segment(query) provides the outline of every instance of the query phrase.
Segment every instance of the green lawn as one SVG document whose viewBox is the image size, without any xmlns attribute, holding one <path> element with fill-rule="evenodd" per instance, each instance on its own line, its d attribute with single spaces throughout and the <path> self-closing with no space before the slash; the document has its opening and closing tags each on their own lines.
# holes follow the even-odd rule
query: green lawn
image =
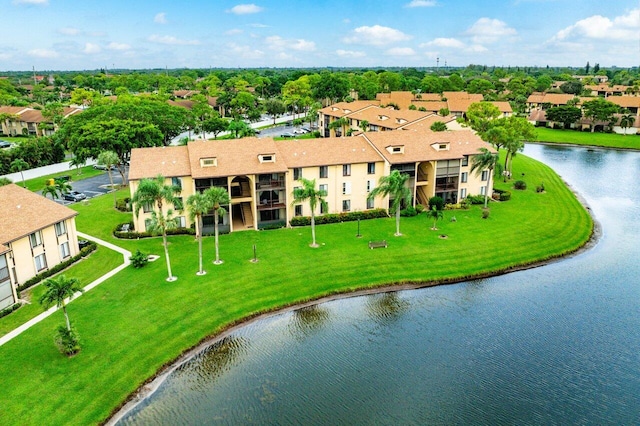
<svg viewBox="0 0 640 426">
<path fill-rule="evenodd" d="M 57 313 L 0 348 L 0 375 L 3 379 L 2 404 L 0 424 L 95 424 L 104 421 L 123 400 L 163 366 L 203 339 L 251 315 L 326 295 L 392 283 L 452 280 L 492 273 L 573 251 L 588 240 L 593 224 L 588 214 L 555 173 L 542 164 L 519 154 L 514 160 L 514 172 L 525 172 L 529 190 L 513 192 L 512 201 L 491 204 L 491 216 L 482 220 L 480 205 L 466 211 L 447 211 L 438 231 L 428 230 L 433 223 L 423 215 L 401 219 L 402 237 L 394 237 L 394 218 L 361 221 L 361 239 L 355 238 L 357 224 L 353 222 L 317 226 L 318 249 L 310 249 L 310 227 L 221 235 L 220 250 L 224 265 L 212 266 L 213 238 L 206 238 L 204 244 L 208 275 L 197 277 L 197 243 L 192 236 L 170 237 L 170 251 L 176 282 L 166 283 L 166 267 L 162 258 L 139 271 L 130 267 L 70 304 L 68 311 L 81 336 L 83 350 L 71 359 L 61 356 L 51 341 L 55 327 L 63 322 L 62 312 Z M 130 216 L 112 210 L 113 197 L 93 198 L 88 205 L 73 205 L 81 213 L 76 221 L 80 230 L 114 242 L 109 233 L 116 223 L 126 221 Z M 147 253 L 162 254 L 161 238 L 116 242 L 130 250 L 138 248 Z M 390 243 L 387 249 L 369 250 L 367 241 L 383 239 Z M 257 247 L 259 263 L 250 263 L 254 243 Z M 547 192 L 538 194 L 534 188 L 543 181 Z M 507 188 L 511 185 L 499 182 L 496 187 Z M 449 239 L 439 239 L 440 234 L 447 234 Z"/>
<path fill-rule="evenodd" d="M 107 172 L 95 169 L 91 166 L 85 166 L 79 169 L 73 168 L 66 171 L 56 173 L 36 178 L 25 180 L 26 187 L 31 191 L 39 191 L 43 189 L 48 179 L 55 178 L 62 176 L 70 176 L 70 182 L 72 186 L 74 181 L 82 180 L 102 174 Z M 14 183 L 22 187 L 22 182 L 19 177 Z M 111 173 L 117 173 L 116 171 Z M 77 172 L 80 171 L 80 174 Z"/>
<path fill-rule="evenodd" d="M 600 133 L 582 132 L 574 130 L 563 130 L 538 127 L 536 130 L 538 138 L 537 142 L 548 142 L 562 144 L 571 144 L 626 149 L 640 149 L 640 135 L 623 135 L 612 133 Z"/>
</svg>

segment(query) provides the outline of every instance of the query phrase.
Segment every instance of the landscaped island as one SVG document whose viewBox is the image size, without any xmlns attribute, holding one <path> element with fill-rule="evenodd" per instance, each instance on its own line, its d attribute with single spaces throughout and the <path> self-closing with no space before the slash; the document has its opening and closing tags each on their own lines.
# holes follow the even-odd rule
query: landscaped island
<svg viewBox="0 0 640 426">
<path fill-rule="evenodd" d="M 192 235 L 169 237 L 173 271 L 179 280 L 167 283 L 164 262 L 154 262 L 141 269 L 129 268 L 71 303 L 68 309 L 82 340 L 82 351 L 72 359 L 61 356 L 52 343 L 53 329 L 60 323 L 62 313 L 57 313 L 0 348 L 0 373 L 3 378 L 2 408 L 0 418 L 1 424 L 93 424 L 102 422 L 142 384 L 186 350 L 231 325 L 257 314 L 328 295 L 395 284 L 428 285 L 496 274 L 570 253 L 583 246 L 592 234 L 593 222 L 587 211 L 553 171 L 537 161 L 518 154 L 513 163 L 514 176 L 527 182 L 527 190 L 512 190 L 513 182 L 496 181 L 496 187 L 512 191 L 511 201 L 490 203 L 490 216 L 483 220 L 480 205 L 467 210 L 446 210 L 444 219 L 438 222 L 439 231 L 432 231 L 433 221 L 422 215 L 402 219 L 402 237 L 394 237 L 394 218 L 363 221 L 360 225 L 361 238 L 356 238 L 356 222 L 317 226 L 318 249 L 309 249 L 310 231 L 308 227 L 256 232 L 237 232 L 221 237 L 220 252 L 225 264 L 212 266 L 213 244 L 211 237 L 204 241 L 208 275 L 196 276 L 198 268 L 197 243 Z M 132 251 L 162 254 L 160 238 L 134 240 L 115 240 L 110 234 L 117 223 L 130 221 L 130 214 L 113 210 L 111 196 L 91 199 L 90 205 L 75 205 L 79 230 L 115 243 Z M 389 248 L 373 250 L 368 248 L 368 240 L 386 240 Z M 255 243 L 259 262 L 251 263 Z M 536 192 L 536 187 L 544 184 L 545 192 Z"/>
</svg>

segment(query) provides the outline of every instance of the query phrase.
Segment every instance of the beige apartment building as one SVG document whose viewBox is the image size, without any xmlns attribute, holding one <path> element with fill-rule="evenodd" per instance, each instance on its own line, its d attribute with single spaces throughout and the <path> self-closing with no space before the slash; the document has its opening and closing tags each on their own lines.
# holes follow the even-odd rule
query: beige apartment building
<svg viewBox="0 0 640 426">
<path fill-rule="evenodd" d="M 140 179 L 162 175 L 167 183 L 180 187 L 178 206 L 165 206 L 165 212 L 171 208 L 181 227 L 192 226 L 185 204 L 189 196 L 213 186 L 223 187 L 229 191 L 231 202 L 226 208 L 229 213 L 218 220 L 222 232 L 264 228 L 274 225 L 286 225 L 295 216 L 307 216 L 311 213 L 307 203 L 294 204 L 291 199 L 294 188 L 301 185 L 299 178 L 315 179 L 317 187 L 327 191 L 327 209 L 322 211 L 319 205 L 316 214 L 362 211 L 377 208 L 388 208 L 390 199 L 381 197 L 368 201 L 368 193 L 377 186 L 379 179 L 396 169 L 411 176 L 409 185 L 413 195 L 412 204 L 427 204 L 430 197 L 439 195 L 447 202 L 455 203 L 469 195 L 479 195 L 491 190 L 487 185 L 488 170 L 476 175 L 470 172 L 470 156 L 478 153 L 481 147 L 492 148 L 471 131 L 434 132 L 417 125 L 413 128 L 400 131 L 362 133 L 353 137 L 274 141 L 269 138 L 248 138 L 237 140 L 193 141 L 184 146 L 141 148 L 132 150 L 129 175 L 131 195 L 136 192 Z M 146 223 L 154 206 L 145 206 L 134 219 L 135 230 L 146 231 Z M 203 232 L 213 232 L 213 212 L 203 217 Z"/>
<path fill-rule="evenodd" d="M 0 309 L 11 305 L 17 301 L 16 287 L 38 274 L 79 253 L 75 221 L 75 216 L 79 213 L 14 184 L 0 186 L 0 197 L 3 201 L 0 205 L 0 266 Z"/>
</svg>

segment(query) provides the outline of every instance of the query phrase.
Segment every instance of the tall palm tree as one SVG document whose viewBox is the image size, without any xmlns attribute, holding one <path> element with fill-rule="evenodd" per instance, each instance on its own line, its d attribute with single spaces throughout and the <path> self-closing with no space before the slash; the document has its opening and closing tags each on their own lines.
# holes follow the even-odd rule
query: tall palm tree
<svg viewBox="0 0 640 426">
<path fill-rule="evenodd" d="M 24 188 L 26 188 L 25 180 L 24 178 L 23 171 L 28 169 L 29 168 L 29 164 L 21 158 L 15 158 L 10 164 L 10 171 L 13 173 L 20 172 L 23 185 Z"/>
<path fill-rule="evenodd" d="M 84 290 L 80 287 L 77 279 L 73 278 L 68 279 L 63 275 L 57 276 L 59 277 L 48 279 L 45 283 L 46 291 L 40 298 L 40 304 L 44 306 L 46 310 L 54 303 L 58 308 L 62 308 L 66 321 L 66 326 L 68 331 L 71 331 L 71 326 L 66 307 L 65 299 L 72 300 L 76 292 L 83 292 Z"/>
<path fill-rule="evenodd" d="M 167 281 L 175 281 L 177 277 L 172 276 L 169 256 L 166 231 L 172 227 L 172 221 L 175 225 L 175 220 L 170 217 L 172 212 L 170 209 L 165 216 L 163 209 L 164 202 L 174 204 L 178 201 L 176 195 L 179 191 L 179 188 L 173 185 L 167 185 L 163 176 L 159 175 L 154 178 L 145 178 L 141 180 L 136 191 L 131 200 L 133 206 L 134 214 L 138 216 L 140 209 L 147 205 L 154 206 L 157 208 L 157 212 L 152 212 L 152 216 L 149 226 L 156 232 L 162 233 L 165 256 L 167 264 L 168 276 Z"/>
<path fill-rule="evenodd" d="M 226 189 L 222 187 L 216 187 L 214 186 L 204 191 L 204 195 L 208 198 L 214 212 L 214 225 L 215 247 L 215 251 L 216 257 L 213 263 L 217 265 L 223 263 L 219 257 L 219 233 L 218 224 L 219 216 L 223 216 L 226 214 L 226 210 L 222 206 L 230 204 L 231 201 L 228 193 Z"/>
<path fill-rule="evenodd" d="M 167 281 L 171 282 L 177 280 L 177 277 L 173 276 L 172 273 L 168 249 L 167 232 L 168 230 L 177 228 L 177 221 L 173 216 L 173 212 L 170 208 L 165 215 L 162 211 L 151 213 L 151 217 L 147 224 L 147 230 L 152 233 L 162 235 L 164 251 L 168 274 Z"/>
<path fill-rule="evenodd" d="M 627 112 L 620 117 L 620 125 L 623 129 L 623 135 L 626 136 L 626 129 L 630 127 L 634 124 L 635 120 L 635 118 L 632 114 L 627 111 Z"/>
<path fill-rule="evenodd" d="M 187 208 L 189 212 L 190 221 L 196 220 L 196 238 L 198 239 L 199 257 L 199 270 L 197 275 L 203 275 L 207 272 L 203 270 L 202 251 L 202 229 L 203 225 L 202 220 L 202 216 L 208 212 L 213 206 L 211 198 L 202 193 L 196 193 L 190 196 L 189 196 L 186 202 Z"/>
<path fill-rule="evenodd" d="M 379 185 L 369 193 L 368 199 L 373 199 L 378 196 L 389 197 L 392 199 L 391 211 L 395 211 L 396 219 L 396 231 L 395 236 L 401 236 L 400 229 L 400 216 L 401 204 L 403 200 L 407 203 L 409 203 L 411 199 L 411 190 L 405 185 L 410 176 L 397 170 L 393 170 L 390 175 L 381 177 L 379 181 Z"/>
<path fill-rule="evenodd" d="M 485 196 L 484 207 L 487 208 L 489 191 L 491 187 L 491 178 L 499 160 L 499 155 L 490 151 L 489 149 L 483 147 L 479 149 L 480 153 L 472 156 L 471 172 L 475 171 L 477 174 L 481 174 L 484 170 L 488 170 L 488 175 L 487 184 L 485 192 Z"/>
<path fill-rule="evenodd" d="M 320 205 L 326 209 L 327 203 L 325 199 L 323 198 L 327 196 L 327 191 L 316 189 L 316 183 L 315 179 L 307 180 L 309 179 L 301 178 L 298 180 L 302 183 L 302 187 L 295 188 L 293 192 L 293 199 L 292 204 L 302 203 L 308 201 L 310 206 L 311 214 L 312 243 L 309 247 L 316 248 L 320 246 L 316 243 L 315 224 L 315 211 L 317 206 Z"/>
<path fill-rule="evenodd" d="M 111 187 L 113 191 L 114 195 L 114 208 L 116 207 L 117 203 L 116 193 L 113 182 L 111 170 L 113 166 L 116 166 L 119 162 L 119 158 L 117 154 L 113 151 L 103 151 L 98 155 L 97 159 L 97 163 L 106 166 L 107 171 L 109 178 Z"/>
<path fill-rule="evenodd" d="M 69 192 L 73 189 L 71 184 L 67 181 L 62 179 L 55 179 L 54 181 L 54 185 L 60 196 Z"/>
<path fill-rule="evenodd" d="M 45 184 L 45 187 L 44 187 L 41 192 L 42 194 L 46 199 L 47 195 L 51 195 L 52 196 L 52 200 L 59 198 L 58 194 L 58 190 L 56 186 L 54 185 Z"/>
</svg>

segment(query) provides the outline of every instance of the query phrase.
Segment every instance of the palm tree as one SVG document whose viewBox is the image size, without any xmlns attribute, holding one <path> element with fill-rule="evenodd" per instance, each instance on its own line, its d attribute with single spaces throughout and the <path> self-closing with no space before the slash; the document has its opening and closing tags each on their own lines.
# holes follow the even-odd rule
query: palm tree
<svg viewBox="0 0 640 426">
<path fill-rule="evenodd" d="M 173 276 L 172 273 L 168 249 L 167 235 L 167 231 L 177 227 L 177 221 L 173 216 L 173 212 L 170 208 L 165 215 L 162 211 L 156 212 L 152 212 L 150 220 L 147 223 L 147 230 L 152 233 L 162 235 L 163 243 L 168 274 L 167 281 L 171 282 L 177 280 L 177 277 Z"/>
<path fill-rule="evenodd" d="M 634 124 L 635 120 L 635 118 L 632 114 L 627 111 L 627 112 L 620 117 L 620 125 L 623 129 L 623 135 L 626 136 L 626 129 L 630 127 Z"/>
<path fill-rule="evenodd" d="M 40 298 L 40 304 L 44 306 L 46 310 L 54 303 L 58 308 L 62 308 L 66 321 L 66 327 L 68 331 L 71 331 L 71 326 L 66 307 L 66 299 L 72 300 L 76 292 L 83 292 L 84 290 L 80 287 L 77 279 L 73 278 L 67 279 L 63 274 L 55 278 L 48 279 L 45 283 L 46 291 Z"/>
<path fill-rule="evenodd" d="M 54 183 L 56 189 L 60 195 L 61 196 L 69 192 L 73 189 L 71 184 L 67 181 L 62 179 L 56 179 L 55 178 Z"/>
<path fill-rule="evenodd" d="M 82 169 L 80 168 L 86 164 L 86 159 L 83 159 L 79 157 L 75 156 L 69 162 L 70 169 L 72 167 L 76 167 L 77 172 L 78 176 L 82 174 Z"/>
<path fill-rule="evenodd" d="M 208 212 L 213 206 L 211 198 L 202 193 L 196 193 L 190 196 L 189 196 L 186 202 L 189 215 L 191 221 L 195 220 L 197 221 L 196 228 L 196 238 L 198 239 L 199 251 L 199 270 L 197 275 L 203 275 L 207 272 L 203 270 L 202 251 L 202 229 L 203 225 L 202 220 L 202 216 Z"/>
<path fill-rule="evenodd" d="M 167 281 L 175 281 L 177 277 L 172 276 L 169 256 L 166 231 L 175 223 L 175 219 L 170 218 L 172 211 L 168 210 L 166 217 L 163 212 L 163 205 L 165 202 L 174 204 L 178 201 L 176 195 L 179 191 L 179 188 L 173 185 L 167 185 L 163 176 L 159 175 L 155 178 L 145 178 L 141 180 L 136 191 L 131 200 L 135 216 L 137 217 L 141 208 L 148 205 L 157 207 L 157 213 L 153 211 L 151 221 L 149 224 L 151 229 L 162 233 L 166 262 L 167 262 L 168 276 Z"/>
<path fill-rule="evenodd" d="M 25 180 L 24 178 L 23 171 L 28 169 L 29 168 L 29 164 L 21 158 L 15 158 L 10 164 L 10 171 L 13 173 L 20 172 L 23 185 L 24 188 L 26 188 Z"/>
<path fill-rule="evenodd" d="M 433 228 L 432 226 L 431 230 L 437 230 L 436 224 L 437 225 L 438 220 L 443 218 L 444 216 L 443 212 L 442 210 L 438 210 L 436 206 L 434 205 L 431 210 L 428 211 L 427 214 L 428 217 L 433 219 L 434 221 Z"/>
<path fill-rule="evenodd" d="M 219 257 L 219 234 L 218 225 L 219 215 L 223 216 L 227 213 L 223 206 L 229 204 L 231 200 L 226 189 L 222 187 L 217 187 L 213 186 L 204 191 L 204 195 L 208 198 L 214 211 L 214 226 L 215 248 L 216 257 L 213 263 L 217 265 L 223 263 Z"/>
<path fill-rule="evenodd" d="M 320 246 L 316 243 L 315 226 L 315 211 L 318 204 L 325 208 L 327 207 L 327 201 L 323 198 L 327 196 L 327 191 L 316 189 L 316 183 L 315 179 L 310 180 L 303 178 L 298 179 L 302 183 L 302 187 L 294 188 L 293 194 L 293 200 L 292 204 L 302 203 L 308 201 L 311 211 L 311 219 L 312 243 L 309 247 L 316 248 Z"/>
<path fill-rule="evenodd" d="M 493 153 L 488 149 L 483 147 L 479 149 L 480 153 L 472 156 L 472 161 L 471 172 L 476 171 L 476 174 L 481 174 L 483 171 L 488 169 L 488 175 L 487 184 L 485 192 L 485 197 L 484 208 L 487 208 L 489 191 L 491 187 L 491 176 L 498 163 L 499 157 L 498 153 Z"/>
<path fill-rule="evenodd" d="M 365 120 L 361 120 L 363 121 L 360 121 L 359 126 L 363 132 L 367 132 L 369 128 L 370 124 L 369 121 Z"/>
<path fill-rule="evenodd" d="M 48 194 L 52 196 L 52 200 L 57 199 L 59 198 L 58 194 L 58 190 L 56 186 L 54 185 L 45 184 L 45 186 L 42 191 L 42 195 L 46 198 Z"/>
<path fill-rule="evenodd" d="M 411 190 L 405 185 L 410 176 L 407 174 L 401 173 L 397 170 L 393 170 L 390 175 L 381 177 L 379 181 L 379 185 L 370 192 L 368 199 L 373 199 L 379 195 L 385 197 L 389 196 L 392 200 L 391 211 L 395 211 L 396 219 L 396 231 L 395 236 L 401 236 L 400 229 L 400 216 L 401 204 L 403 200 L 407 203 L 409 203 L 411 199 Z"/>
<path fill-rule="evenodd" d="M 114 195 L 114 209 L 117 203 L 116 192 L 114 186 L 112 177 L 111 168 L 119 163 L 119 158 L 117 154 L 113 151 L 103 151 L 98 155 L 97 162 L 99 164 L 106 166 L 107 171 L 109 178 L 111 187 L 113 191 Z"/>
</svg>

